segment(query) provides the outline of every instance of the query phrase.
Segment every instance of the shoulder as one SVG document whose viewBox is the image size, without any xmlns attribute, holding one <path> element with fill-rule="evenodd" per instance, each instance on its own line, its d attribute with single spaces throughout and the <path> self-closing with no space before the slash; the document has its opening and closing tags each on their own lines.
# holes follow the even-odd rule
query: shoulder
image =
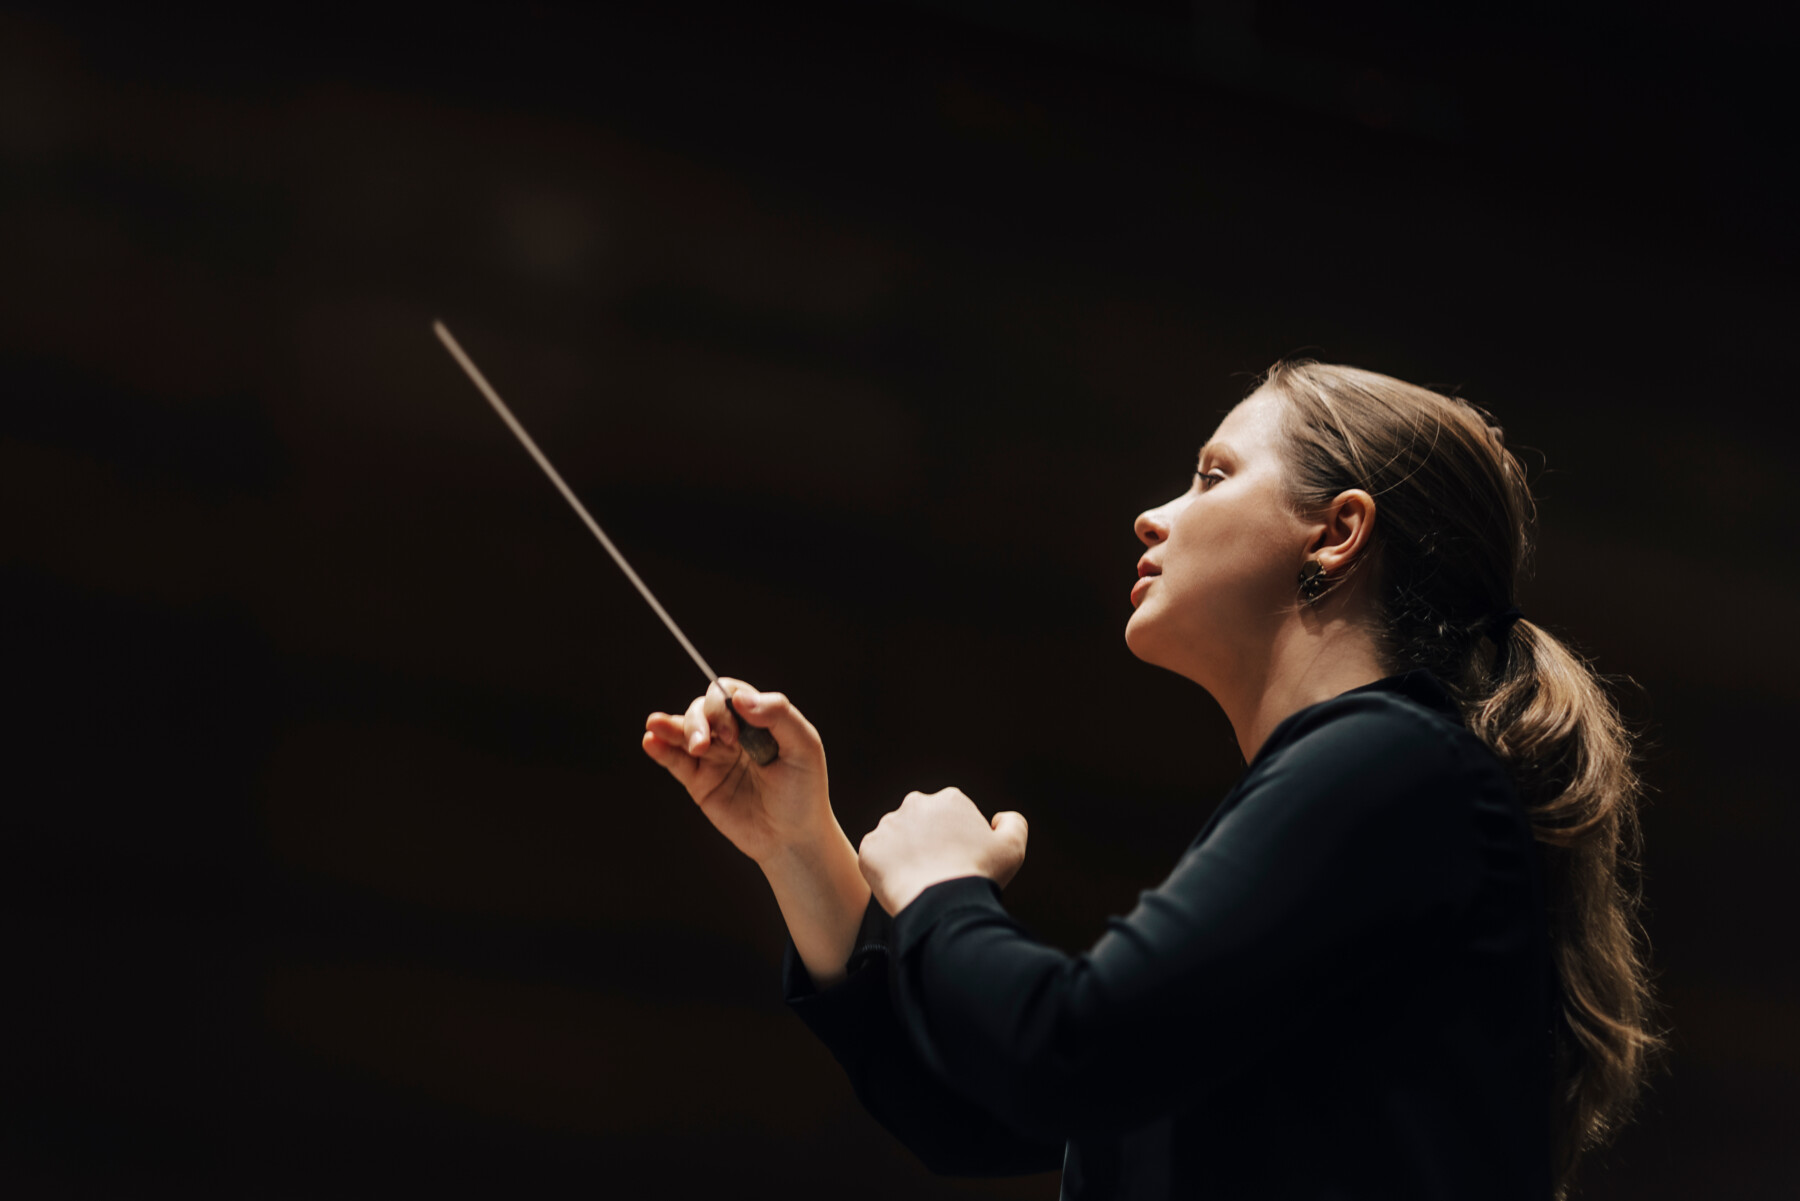
<svg viewBox="0 0 1800 1201">
<path fill-rule="evenodd" d="M 1479 811 L 1508 812 L 1516 807 L 1509 778 L 1499 760 L 1449 712 L 1440 688 L 1434 697 L 1392 681 L 1355 690 L 1306 708 L 1282 723 L 1256 757 L 1238 788 L 1233 818 L 1301 822 L 1345 836 L 1352 831 L 1402 844 L 1460 841 Z"/>
<path fill-rule="evenodd" d="M 1356 782 L 1372 772 L 1382 781 L 1382 792 L 1462 777 L 1489 780 L 1505 775 L 1497 757 L 1451 712 L 1447 696 L 1434 681 L 1408 686 L 1400 679 L 1346 692 L 1302 710 L 1279 725 L 1249 768 L 1245 778 L 1309 773 L 1340 782 Z"/>
<path fill-rule="evenodd" d="M 1259 889 L 1307 887 L 1332 898 L 1331 904 L 1387 913 L 1453 915 L 1464 911 L 1498 862 L 1510 872 L 1528 842 L 1506 772 L 1486 746 L 1460 725 L 1446 699 L 1441 709 L 1392 685 L 1355 690 L 1302 710 L 1279 725 L 1183 861 L 1189 873 L 1213 879 L 1234 872 L 1251 874 Z"/>
</svg>

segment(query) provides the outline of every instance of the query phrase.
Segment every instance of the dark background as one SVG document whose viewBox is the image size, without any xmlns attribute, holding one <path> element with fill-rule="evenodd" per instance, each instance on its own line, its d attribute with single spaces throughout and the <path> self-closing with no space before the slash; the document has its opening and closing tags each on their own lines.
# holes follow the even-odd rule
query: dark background
<svg viewBox="0 0 1800 1201">
<path fill-rule="evenodd" d="M 429 335 L 443 316 L 718 668 L 792 694 L 827 735 L 839 815 L 854 840 L 909 789 L 953 785 L 1032 819 L 1032 856 L 1009 901 L 1046 939 L 1079 948 L 1163 874 L 1241 767 L 1228 726 L 1206 696 L 1125 652 L 1135 513 L 1183 488 L 1194 449 L 1261 367 L 1298 350 L 1461 391 L 1496 412 L 1537 476 L 1545 530 L 1525 609 L 1593 655 L 1646 735 L 1649 921 L 1674 1048 L 1635 1126 L 1585 1173 L 1590 1198 L 1800 1196 L 1800 970 L 1793 956 L 1795 811 L 1789 752 L 1800 696 L 1789 525 L 1795 242 L 1783 78 L 1794 26 L 1749 4 L 1604 8 L 995 2 L 991 3 L 498 5 L 413 10 L 279 5 L 209 21 L 50 5 L 0 9 L 0 467 L 6 718 L 7 1193 L 16 1196 L 770 1195 L 1053 1198 L 1055 1181 L 936 1181 L 872 1123 L 778 997 L 779 919 L 761 881 L 635 746 L 646 710 L 682 706 L 703 681 Z"/>
</svg>

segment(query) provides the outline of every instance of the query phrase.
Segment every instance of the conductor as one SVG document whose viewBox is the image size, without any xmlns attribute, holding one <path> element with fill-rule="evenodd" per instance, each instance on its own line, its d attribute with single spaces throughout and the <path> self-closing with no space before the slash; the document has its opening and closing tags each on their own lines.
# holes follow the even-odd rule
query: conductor
<svg viewBox="0 0 1800 1201">
<path fill-rule="evenodd" d="M 1515 606 L 1536 514 L 1524 474 L 1498 427 L 1470 403 L 1368 371 L 1301 360 L 1276 363 L 1200 449 L 1191 487 L 1134 523 L 1142 545 L 1125 642 L 1136 657 L 1192 679 L 1225 710 L 1247 768 L 1166 875 L 1091 947 L 1073 954 L 1034 941 L 1007 912 L 1000 893 L 1025 860 L 1027 820 L 1010 810 L 988 817 L 959 789 L 910 794 L 854 847 L 834 817 L 820 735 L 787 697 L 729 680 L 741 719 L 772 731 L 782 752 L 765 767 L 744 754 L 719 691 L 648 719 L 642 747 L 766 875 L 792 938 L 783 968 L 789 1004 L 839 1060 L 868 1111 L 936 1171 L 974 1176 L 1060 1170 L 1065 1200 L 1200 1198 L 1269 1201 L 1537 1201 L 1563 1195 L 1579 1157 L 1624 1119 L 1655 1043 L 1631 867 L 1638 839 L 1630 739 L 1608 694 L 1584 661 Z M 1181 718 L 1145 712 L 1143 750 L 1182 753 Z"/>
</svg>

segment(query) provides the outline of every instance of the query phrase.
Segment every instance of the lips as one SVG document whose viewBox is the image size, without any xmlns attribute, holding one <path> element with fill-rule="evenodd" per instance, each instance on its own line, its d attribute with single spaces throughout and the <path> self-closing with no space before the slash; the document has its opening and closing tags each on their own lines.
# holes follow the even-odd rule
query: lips
<svg viewBox="0 0 1800 1201">
<path fill-rule="evenodd" d="M 1140 560 L 1138 564 L 1139 579 L 1131 591 L 1131 602 L 1135 608 L 1141 603 L 1153 579 L 1160 575 L 1160 566 L 1150 562 L 1147 557 Z"/>
</svg>

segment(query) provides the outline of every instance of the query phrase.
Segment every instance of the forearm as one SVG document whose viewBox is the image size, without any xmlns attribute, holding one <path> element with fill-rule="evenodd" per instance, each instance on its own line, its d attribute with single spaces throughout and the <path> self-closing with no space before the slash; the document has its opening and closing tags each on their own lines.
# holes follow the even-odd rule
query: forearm
<svg viewBox="0 0 1800 1201">
<path fill-rule="evenodd" d="M 898 1023 L 890 1000 L 888 947 L 859 942 L 858 954 L 869 952 L 854 974 L 829 990 L 818 991 L 792 951 L 784 962 L 784 994 L 796 1014 L 832 1053 L 868 1112 L 935 1173 L 966 1176 L 1012 1175 L 1053 1170 L 1062 1162 L 1062 1140 L 1042 1141 L 1019 1135 L 937 1076 L 921 1058 Z"/>
<path fill-rule="evenodd" d="M 759 864 L 769 882 L 801 960 L 817 988 L 826 988 L 843 978 L 871 892 L 859 869 L 857 852 L 833 818 L 829 828 L 810 842 L 789 844 Z"/>
</svg>

